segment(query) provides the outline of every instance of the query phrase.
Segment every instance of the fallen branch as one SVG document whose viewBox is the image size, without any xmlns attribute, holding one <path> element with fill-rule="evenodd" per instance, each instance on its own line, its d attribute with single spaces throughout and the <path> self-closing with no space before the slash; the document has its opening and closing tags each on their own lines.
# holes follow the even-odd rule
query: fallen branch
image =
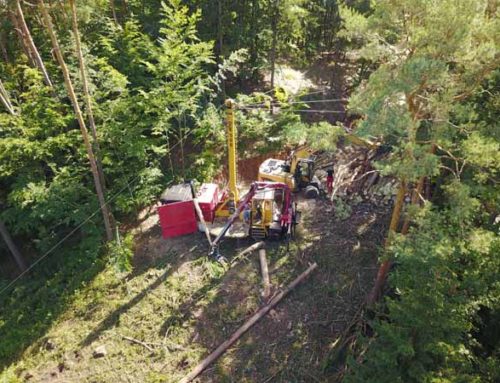
<svg viewBox="0 0 500 383">
<path fill-rule="evenodd" d="M 132 343 L 137 344 L 142 346 L 151 352 L 152 352 L 156 351 L 150 346 L 146 343 L 141 341 L 134 338 L 129 337 L 125 336 L 122 335 L 122 338 Z"/>
<path fill-rule="evenodd" d="M 242 258 L 256 250 L 257 250 L 263 247 L 266 244 L 262 241 L 260 241 L 250 246 L 239 253 L 231 262 L 231 264 L 233 264 L 240 260 Z"/>
<path fill-rule="evenodd" d="M 311 274 L 311 272 L 317 268 L 317 264 L 315 263 L 310 265 L 308 269 L 298 276 L 293 282 L 289 284 L 287 288 L 275 296 L 268 304 L 264 306 L 241 326 L 229 339 L 224 342 L 214 351 L 194 368 L 191 372 L 182 379 L 179 383 L 186 383 L 190 382 L 194 379 L 207 367 L 218 358 L 234 343 L 249 329 L 263 317 L 300 283 Z"/>
</svg>

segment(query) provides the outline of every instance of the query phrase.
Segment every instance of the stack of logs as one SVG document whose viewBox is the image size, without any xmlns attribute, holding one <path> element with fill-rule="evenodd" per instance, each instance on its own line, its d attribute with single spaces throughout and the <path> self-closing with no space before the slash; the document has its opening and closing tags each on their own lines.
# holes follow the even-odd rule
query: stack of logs
<svg viewBox="0 0 500 383">
<path fill-rule="evenodd" d="M 316 174 L 322 183 L 326 184 L 326 170 L 333 168 L 334 172 L 333 191 L 331 197 L 333 199 L 340 198 L 346 202 L 358 202 L 365 200 L 377 205 L 392 205 L 397 191 L 397 181 L 392 177 L 381 176 L 378 170 L 374 168 L 374 162 L 382 159 L 389 154 L 379 148 L 371 149 L 364 147 L 350 145 L 340 146 L 334 154 L 326 154 L 319 155 Z"/>
</svg>

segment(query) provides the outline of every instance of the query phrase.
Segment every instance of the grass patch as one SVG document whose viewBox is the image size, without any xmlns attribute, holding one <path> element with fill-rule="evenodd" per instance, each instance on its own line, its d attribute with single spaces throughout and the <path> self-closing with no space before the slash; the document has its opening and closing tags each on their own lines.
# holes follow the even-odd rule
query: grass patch
<svg viewBox="0 0 500 383">
<path fill-rule="evenodd" d="M 30 382 L 42 382 L 53 380 L 87 382 L 103 381 L 158 382 L 176 382 L 204 357 L 226 339 L 264 303 L 261 294 L 261 279 L 257 253 L 228 269 L 208 259 L 204 238 L 195 235 L 170 242 L 159 241 L 159 234 L 149 233 L 149 239 L 140 242 L 144 249 L 135 249 L 142 258 L 131 272 L 118 274 L 114 266 L 93 260 L 83 269 L 66 294 L 56 299 L 57 307 L 50 299 L 55 281 L 51 280 L 46 287 L 38 285 L 39 292 L 25 284 L 12 298 L 35 294 L 15 311 L 13 299 L 7 309 L 2 308 L 0 336 L 13 329 L 34 335 L 16 343 L 18 353 L 3 364 L 7 368 L 0 374 L 0 381 L 11 382 L 31 376 Z M 306 213 L 299 239 L 287 246 L 278 242 L 269 242 L 266 248 L 273 291 L 288 284 L 314 260 L 321 266 L 310 278 L 257 324 L 218 361 L 205 371 L 201 381 L 226 382 L 256 382 L 271 378 L 275 381 L 328 381 L 328 374 L 322 371 L 321 362 L 331 342 L 342 329 L 363 293 L 363 280 L 372 276 L 369 266 L 377 260 L 369 257 L 371 232 L 381 218 L 368 222 L 365 218 L 353 219 L 355 228 L 325 217 L 313 209 L 303 209 Z M 229 258 L 249 244 L 227 240 L 220 249 Z M 30 317 L 31 309 L 37 307 L 36 299 L 44 298 L 43 310 Z M 93 354 L 98 346 L 105 346 L 106 355 L 95 359 Z M 16 340 L 16 334 L 11 332 L 2 342 Z M 362 225 L 362 236 L 355 230 Z M 21 319 L 14 322 L 16 313 Z"/>
</svg>

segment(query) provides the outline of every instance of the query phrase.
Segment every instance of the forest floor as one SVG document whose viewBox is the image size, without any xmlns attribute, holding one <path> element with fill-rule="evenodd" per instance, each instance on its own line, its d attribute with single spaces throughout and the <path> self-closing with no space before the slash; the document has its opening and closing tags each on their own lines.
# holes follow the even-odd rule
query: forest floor
<svg viewBox="0 0 500 383">
<path fill-rule="evenodd" d="M 41 339 L 29 346 L 11 369 L 22 381 L 37 382 L 176 382 L 203 358 L 225 340 L 262 305 L 260 272 L 257 255 L 253 255 L 227 269 L 206 258 L 208 245 L 202 233 L 167 240 L 161 239 L 155 208 L 144 211 L 134 230 L 136 234 L 136 246 L 133 272 L 119 276 L 111 266 L 101 272 L 83 289 L 76 294 L 72 302 Z M 267 254 L 273 291 L 288 284 L 312 262 L 318 262 L 318 269 L 198 378 L 198 382 L 292 382 L 331 381 L 331 375 L 323 370 L 323 362 L 331 345 L 349 322 L 372 283 L 376 270 L 376 256 L 386 230 L 388 215 L 386 209 L 363 203 L 353 207 L 351 216 L 343 221 L 335 219 L 330 201 L 300 201 L 299 208 L 303 213 L 298 237 L 288 248 L 279 242 L 267 243 Z M 249 240 L 226 240 L 221 248 L 222 253 L 230 260 L 237 252 L 251 244 Z"/>
<path fill-rule="evenodd" d="M 155 206 L 141 212 L 138 220 L 127 229 L 134 234 L 135 247 L 132 273 L 120 274 L 111 265 L 97 270 L 81 289 L 77 290 L 59 312 L 46 321 L 47 326 L 34 331 L 33 341 L 19 346 L 20 353 L 0 376 L 2 382 L 176 382 L 184 376 L 200 361 L 228 337 L 265 303 L 261 297 L 261 280 L 258 258 L 255 253 L 227 268 L 207 258 L 208 244 L 202 233 L 166 240 L 162 239 Z M 297 237 L 288 248 L 283 243 L 271 242 L 266 244 L 273 293 L 288 284 L 313 262 L 318 262 L 318 269 L 197 378 L 196 382 L 334 382 L 335 372 L 325 370 L 324 362 L 332 345 L 351 320 L 372 284 L 376 273 L 377 255 L 387 229 L 390 209 L 363 202 L 353 206 L 349 218 L 337 219 L 331 202 L 299 200 L 299 209 L 303 214 Z M 220 250 L 229 261 L 241 250 L 250 245 L 252 241 L 226 239 Z M 243 179 L 252 180 L 262 159 L 257 157 L 239 165 Z M 304 76 L 283 71 L 283 85 L 304 85 Z"/>
</svg>

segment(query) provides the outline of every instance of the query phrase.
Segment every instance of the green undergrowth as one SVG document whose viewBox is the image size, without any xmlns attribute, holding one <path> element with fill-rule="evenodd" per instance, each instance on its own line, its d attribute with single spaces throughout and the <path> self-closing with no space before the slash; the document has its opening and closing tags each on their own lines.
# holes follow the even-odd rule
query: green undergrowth
<svg viewBox="0 0 500 383">
<path fill-rule="evenodd" d="M 0 325 L 2 366 L 6 367 L 13 362 L 1 375 L 3 381 L 10 382 L 32 375 L 34 380 L 43 381 L 50 377 L 64 376 L 72 381 L 112 381 L 125 372 L 131 381 L 164 381 L 177 376 L 173 371 L 182 370 L 182 366 L 195 364 L 207 349 L 190 341 L 196 334 L 197 314 L 217 299 L 221 280 L 228 275 L 230 280 L 245 280 L 258 285 L 258 272 L 246 273 L 247 263 L 230 270 L 206 258 L 206 250 L 196 250 L 182 254 L 174 249 L 170 249 L 153 263 L 127 274 L 118 272 L 115 264 L 107 264 L 99 258 L 75 265 L 72 276 L 67 268 L 61 273 L 56 273 L 43 285 L 39 276 L 17 286 L 10 296 L 4 298 Z M 233 323 L 249 313 L 238 306 L 232 307 L 228 304 L 218 319 L 222 322 Z M 96 360 L 92 355 L 95 348 L 102 345 L 106 346 L 107 356 Z M 129 341 L 125 337 L 144 341 L 153 351 Z M 247 310 L 254 310 L 260 302 L 254 298 Z M 230 251 L 225 244 L 224 251 Z"/>
<path fill-rule="evenodd" d="M 104 260 L 105 255 L 76 266 L 73 279 L 65 285 L 55 276 L 44 285 L 28 291 L 21 284 L 2 307 L 0 327 L 3 371 L 0 376 L 0 382 L 32 381 L 108 382 L 115 381 L 146 382 L 176 382 L 228 337 L 264 304 L 258 255 L 254 253 L 231 266 L 222 266 L 207 258 L 207 247 L 202 234 L 196 234 L 158 249 L 148 244 L 147 253 L 154 252 L 130 271 L 120 272 L 116 265 Z M 349 237 L 349 252 L 341 251 L 330 235 L 308 229 L 311 224 L 307 215 L 299 238 L 287 245 L 279 242 L 269 242 L 266 247 L 273 294 L 288 284 L 313 261 L 318 261 L 319 269 L 249 331 L 202 375 L 201 382 L 261 381 L 275 375 L 277 381 L 328 381 L 321 368 L 322 357 L 344 322 L 336 313 L 350 313 L 354 289 L 359 287 L 359 273 L 352 271 L 352 265 L 359 270 L 369 262 L 369 247 L 356 250 L 354 239 Z M 229 259 L 252 242 L 226 240 L 220 250 Z M 97 358 L 93 355 L 103 345 L 107 355 Z M 341 234 L 350 237 L 350 229 Z M 19 307 L 14 310 L 17 299 Z"/>
</svg>

